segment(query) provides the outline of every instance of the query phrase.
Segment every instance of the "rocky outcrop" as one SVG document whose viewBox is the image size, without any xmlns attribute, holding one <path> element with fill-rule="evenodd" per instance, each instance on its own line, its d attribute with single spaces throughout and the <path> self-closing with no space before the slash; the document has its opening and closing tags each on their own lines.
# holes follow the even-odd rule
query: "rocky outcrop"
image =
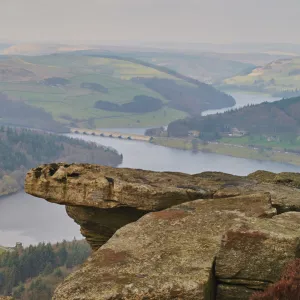
<svg viewBox="0 0 300 300">
<path fill-rule="evenodd" d="M 218 289 L 219 291 L 217 299 L 228 299 L 227 293 L 236 294 L 236 288 L 239 288 L 239 299 L 247 299 L 247 297 L 253 290 L 258 289 L 263 290 L 271 283 L 278 281 L 282 271 L 288 263 L 296 258 L 300 257 L 300 231 L 299 220 L 300 212 L 297 218 L 291 218 L 284 223 L 281 222 L 279 218 L 266 219 L 242 220 L 227 231 L 224 235 L 220 249 L 216 257 L 215 274 L 219 282 Z M 287 219 L 285 215 L 283 219 Z"/>
<path fill-rule="evenodd" d="M 116 169 L 111 167 L 83 164 L 74 165 L 60 164 L 50 164 L 31 170 L 27 175 L 25 184 L 26 190 L 33 195 L 47 199 L 48 201 L 66 205 L 91 207 L 96 208 L 107 209 L 123 207 L 133 207 L 139 210 L 147 211 L 164 209 L 174 205 L 200 198 L 211 198 L 213 193 L 223 183 L 218 183 L 212 180 L 199 178 L 195 176 L 179 173 L 163 173 L 140 170 L 128 169 Z"/>
<path fill-rule="evenodd" d="M 297 188 L 298 174 L 279 174 L 257 172 L 246 177 L 240 177 L 222 173 L 208 172 L 193 175 L 165 172 L 161 173 L 138 170 L 122 169 L 88 165 L 50 164 L 31 170 L 27 175 L 25 187 L 27 192 L 55 203 L 67 205 L 67 212 L 81 227 L 81 231 L 95 251 L 81 269 L 71 275 L 56 291 L 54 300 L 143 299 L 195 299 L 242 300 L 247 299 L 256 290 L 262 290 L 268 285 L 278 280 L 285 265 L 300 255 L 300 192 Z"/>
<path fill-rule="evenodd" d="M 190 175 L 178 173 L 162 173 L 129 169 L 115 169 L 110 167 L 82 164 L 75 165 L 61 164 L 51 164 L 39 167 L 30 171 L 26 177 L 25 190 L 30 194 L 58 204 L 63 204 L 67 206 L 67 212 L 81 227 L 81 231 L 94 250 L 99 248 L 113 235 L 116 230 L 129 223 L 137 220 L 148 212 L 165 209 L 177 204 L 201 198 L 211 198 L 213 193 L 219 188 L 214 181 L 201 179 Z"/>
</svg>

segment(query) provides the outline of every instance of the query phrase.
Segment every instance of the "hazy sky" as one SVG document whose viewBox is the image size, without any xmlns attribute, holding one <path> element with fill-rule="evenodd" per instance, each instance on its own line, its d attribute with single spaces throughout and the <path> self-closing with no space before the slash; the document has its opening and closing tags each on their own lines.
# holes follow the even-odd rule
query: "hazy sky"
<svg viewBox="0 0 300 300">
<path fill-rule="evenodd" d="M 300 0 L 294 0 L 0 0 L 0 39 L 27 41 L 93 42 L 110 41 L 143 41 L 228 43 L 235 42 L 283 42 L 300 43 L 299 33 L 300 23 Z"/>
</svg>

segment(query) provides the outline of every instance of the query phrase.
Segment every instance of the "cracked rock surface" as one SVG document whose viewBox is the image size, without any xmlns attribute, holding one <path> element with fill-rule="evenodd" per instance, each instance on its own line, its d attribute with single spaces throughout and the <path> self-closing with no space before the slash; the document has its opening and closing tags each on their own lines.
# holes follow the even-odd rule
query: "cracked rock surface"
<svg viewBox="0 0 300 300">
<path fill-rule="evenodd" d="M 68 214 L 81 226 L 81 231 L 95 251 L 85 264 L 62 283 L 55 292 L 54 300 L 142 299 L 209 299 L 242 300 L 247 299 L 254 291 L 263 289 L 268 285 L 278 280 L 285 265 L 300 255 L 300 175 L 295 173 L 276 174 L 259 171 L 244 177 L 215 172 L 208 172 L 192 175 L 177 173 L 123 169 L 81 164 L 48 164 L 32 170 L 27 175 L 25 186 L 26 192 L 54 203 L 66 205 Z"/>
</svg>

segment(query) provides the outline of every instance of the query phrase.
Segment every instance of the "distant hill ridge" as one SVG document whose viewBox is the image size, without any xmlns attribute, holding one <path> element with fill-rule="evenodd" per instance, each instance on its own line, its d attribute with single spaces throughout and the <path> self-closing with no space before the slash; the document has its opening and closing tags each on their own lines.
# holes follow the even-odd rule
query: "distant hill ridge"
<svg viewBox="0 0 300 300">
<path fill-rule="evenodd" d="M 285 97 L 300 96 L 300 82 L 299 78 L 300 70 L 300 56 L 294 57 L 279 59 L 262 66 L 255 68 L 248 73 L 232 77 L 224 80 L 223 85 L 228 88 L 232 88 L 251 91 L 261 92 L 270 94 L 274 96 Z"/>
<path fill-rule="evenodd" d="M 112 55 L 98 54 L 89 54 L 89 56 L 97 57 L 101 57 L 114 59 L 132 62 L 133 63 L 135 63 L 158 70 L 158 71 L 163 72 L 176 77 L 176 78 L 181 79 L 187 82 L 198 86 L 199 87 L 208 86 L 212 88 L 210 89 L 214 89 L 213 87 L 194 78 L 181 74 L 176 71 L 169 68 L 165 66 L 161 66 L 141 60 L 141 59 L 132 58 L 121 56 Z"/>
</svg>

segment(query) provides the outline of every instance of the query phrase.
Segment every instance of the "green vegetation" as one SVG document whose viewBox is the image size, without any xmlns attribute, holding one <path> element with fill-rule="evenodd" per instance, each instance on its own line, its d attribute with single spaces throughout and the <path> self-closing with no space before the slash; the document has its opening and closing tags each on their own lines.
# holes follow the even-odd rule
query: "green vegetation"
<svg viewBox="0 0 300 300">
<path fill-rule="evenodd" d="M 299 138 L 294 135 L 284 136 L 280 138 L 264 136 L 254 135 L 246 135 L 248 136 L 238 137 L 224 137 L 220 139 L 220 142 L 230 144 L 250 146 L 254 146 L 262 147 L 266 149 L 282 150 L 291 151 L 300 151 L 300 142 Z"/>
<path fill-rule="evenodd" d="M 195 153 L 199 151 L 205 153 L 214 153 L 222 155 L 226 155 L 235 157 L 251 159 L 256 160 L 267 160 L 290 164 L 300 166 L 300 157 L 298 154 L 290 152 L 287 153 L 283 152 L 278 152 L 273 149 L 255 148 L 246 146 L 244 147 L 240 147 L 237 145 L 232 144 L 216 143 L 204 142 L 200 140 L 196 139 L 176 138 L 165 138 L 155 137 L 150 141 L 154 144 L 177 149 L 193 151 Z"/>
<path fill-rule="evenodd" d="M 255 66 L 251 63 L 241 61 L 246 60 L 240 55 L 229 55 L 217 53 L 210 53 L 192 54 L 169 52 L 146 52 L 142 51 L 122 52 L 123 53 L 111 51 L 109 55 L 120 56 L 127 58 L 135 57 L 137 59 L 158 66 L 163 66 L 176 71 L 181 74 L 195 78 L 203 82 L 212 83 L 228 77 L 234 76 L 242 72 L 246 69 L 252 68 Z M 107 55 L 107 52 L 96 51 L 97 54 Z M 94 53 L 90 51 L 85 51 L 89 53 Z"/>
<path fill-rule="evenodd" d="M 169 125 L 168 130 L 169 136 L 187 136 L 190 130 L 196 130 L 200 132 L 200 138 L 205 139 L 206 135 L 208 140 L 220 138 L 222 136 L 228 136 L 233 135 L 237 132 L 243 135 L 248 134 L 252 136 L 267 136 L 271 139 L 280 139 L 281 141 L 294 140 L 300 134 L 300 97 L 278 101 L 271 103 L 264 103 L 257 105 L 251 105 L 238 109 L 233 110 L 220 114 L 189 118 L 173 122 Z"/>
<path fill-rule="evenodd" d="M 158 53 L 147 56 L 141 53 L 137 57 L 159 65 L 163 65 L 175 70 L 180 73 L 196 78 L 201 81 L 208 83 L 214 83 L 226 78 L 237 75 L 245 70 L 250 68 L 254 68 L 253 64 L 236 61 L 232 58 L 227 58 L 220 55 L 209 53 L 199 55 L 177 54 L 160 54 Z"/>
<path fill-rule="evenodd" d="M 272 160 L 291 164 L 300 165 L 300 96 L 271 103 L 264 103 L 256 105 L 251 105 L 219 114 L 204 116 L 197 116 L 175 121 L 170 123 L 166 133 L 164 133 L 165 138 L 159 138 L 159 131 L 153 129 L 153 136 L 158 136 L 151 141 L 160 145 L 182 149 L 197 151 L 203 151 L 229 155 L 239 157 L 263 160 Z"/>
<path fill-rule="evenodd" d="M 58 243 L 54 245 L 41 243 L 36 246 L 30 246 L 27 248 L 23 248 L 22 245 L 17 245 L 14 251 L 7 251 L 0 256 L 0 295 L 12 295 L 17 300 L 50 300 L 56 286 L 68 275 L 84 262 L 91 253 L 89 245 L 83 241 L 75 241 Z"/>
<path fill-rule="evenodd" d="M 149 79 L 145 78 L 138 78 L 133 81 L 143 84 L 154 91 L 164 96 L 169 101 L 169 106 L 179 110 L 184 111 L 191 115 L 198 115 L 202 112 L 209 109 L 216 108 L 223 106 L 226 102 L 228 106 L 234 105 L 234 101 L 231 96 L 226 95 L 221 92 L 215 90 L 212 86 L 198 82 L 196 83 L 198 88 L 193 87 L 188 85 L 183 86 L 171 80 L 167 79 L 161 79 L 153 78 Z M 199 99 L 206 99 L 206 101 L 199 101 Z"/>
<path fill-rule="evenodd" d="M 63 136 L 59 136 L 51 134 L 42 133 L 24 129 L 15 129 L 1 126 L 0 129 L 0 196 L 16 192 L 22 188 L 25 175 L 28 169 L 42 163 L 47 163 L 55 161 L 64 161 L 69 163 L 76 162 L 102 164 L 107 165 L 116 166 L 122 162 L 122 155 L 120 155 L 113 149 L 100 146 L 93 143 L 88 143 L 81 140 L 73 139 Z"/>
<path fill-rule="evenodd" d="M 0 124 L 7 125 L 14 125 L 24 127 L 41 129 L 49 131 L 58 132 L 68 132 L 68 129 L 60 123 L 53 120 L 51 114 L 47 113 L 43 110 L 39 108 L 33 107 L 23 102 L 19 101 L 12 101 L 4 94 L 0 93 L 0 102 L 1 106 L 0 117 Z"/>
<path fill-rule="evenodd" d="M 81 88 L 85 88 L 89 89 L 93 91 L 105 93 L 108 93 L 108 89 L 104 87 L 100 84 L 94 83 L 87 83 L 89 82 L 85 83 L 85 82 L 80 85 Z"/>
<path fill-rule="evenodd" d="M 107 101 L 97 101 L 95 104 L 95 108 L 104 110 L 109 111 L 128 112 L 129 113 L 143 113 L 152 112 L 160 110 L 163 106 L 163 104 L 161 100 L 156 98 L 151 97 L 142 95 L 143 96 L 136 96 L 134 97 L 132 102 L 119 105 L 119 104 L 112 103 Z"/>
<path fill-rule="evenodd" d="M 109 56 L 97 56 L 81 55 L 76 54 L 57 54 L 33 57 L 7 57 L 0 61 L 0 70 L 1 76 L 0 91 L 8 96 L 10 100 L 19 100 L 14 102 L 36 109 L 43 114 L 48 114 L 61 128 L 70 127 L 94 128 L 99 127 L 140 127 L 165 125 L 172 121 L 209 108 L 221 108 L 234 105 L 234 101 L 231 97 L 195 80 L 163 67 L 140 61 L 134 59 Z M 155 109 L 144 111 L 137 109 L 109 109 L 105 108 L 95 109 L 96 103 L 110 103 L 110 106 L 137 106 L 136 98 L 145 98 L 160 102 L 159 107 L 153 103 Z M 17 118 L 0 119 L 1 124 L 17 124 L 23 126 Z M 168 92 L 170 84 L 177 89 L 172 95 Z M 36 128 L 35 122 L 28 121 L 26 126 Z M 37 128 L 45 128 L 44 123 Z M 151 86 L 145 80 L 147 79 L 151 82 Z M 193 107 L 199 107 L 196 112 Z"/>
<path fill-rule="evenodd" d="M 45 78 L 47 79 L 43 80 L 43 83 L 48 86 L 65 86 L 70 83 L 70 81 L 66 79 L 59 77 L 51 77 L 49 78 Z"/>
<path fill-rule="evenodd" d="M 300 72 L 300 57 L 293 57 L 295 58 L 280 59 L 273 62 L 269 63 L 263 67 L 259 67 L 252 70 L 249 73 L 237 76 L 232 77 L 224 80 L 222 85 L 228 88 L 232 88 L 242 90 L 261 92 L 269 94 L 280 97 L 291 97 L 300 95 L 300 82 L 299 78 Z"/>
</svg>

